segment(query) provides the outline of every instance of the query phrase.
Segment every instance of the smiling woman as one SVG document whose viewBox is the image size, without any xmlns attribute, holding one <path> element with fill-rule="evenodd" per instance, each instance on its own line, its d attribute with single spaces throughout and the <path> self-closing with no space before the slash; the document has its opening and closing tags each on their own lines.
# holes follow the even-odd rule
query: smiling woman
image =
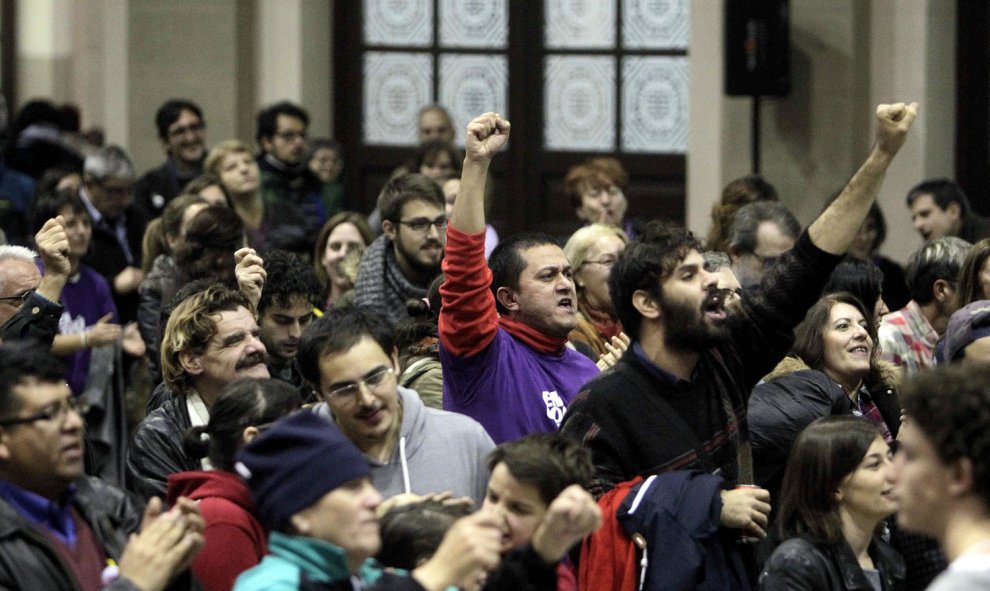
<svg viewBox="0 0 990 591">
<path fill-rule="evenodd" d="M 774 493 L 779 489 L 787 457 L 796 436 L 815 419 L 831 415 L 858 414 L 874 423 L 886 440 L 891 442 L 899 426 L 899 406 L 896 394 L 897 372 L 879 359 L 875 327 L 862 303 L 850 294 L 841 292 L 823 296 L 809 311 L 805 319 L 795 330 L 795 341 L 790 354 L 755 388 L 749 401 L 749 421 L 753 451 L 755 482 Z"/>
<path fill-rule="evenodd" d="M 766 591 L 804 588 L 844 590 L 848 588 L 897 590 L 903 588 L 905 570 L 902 559 L 878 534 L 884 519 L 897 510 L 899 504 L 893 494 L 893 474 L 890 450 L 875 426 L 866 420 L 854 417 L 830 417 L 816 421 L 801 434 L 795 443 L 784 478 L 779 524 L 784 541 L 771 555 L 760 578 L 760 589 Z"/>
</svg>

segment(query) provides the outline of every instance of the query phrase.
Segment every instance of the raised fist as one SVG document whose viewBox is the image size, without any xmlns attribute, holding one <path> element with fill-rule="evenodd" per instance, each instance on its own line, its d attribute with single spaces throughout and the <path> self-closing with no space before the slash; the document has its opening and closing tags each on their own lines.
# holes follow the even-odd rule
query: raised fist
<svg viewBox="0 0 990 591">
<path fill-rule="evenodd" d="M 891 155 L 896 154 L 904 143 L 909 129 L 917 116 L 917 103 L 896 103 L 891 105 L 883 104 L 879 105 L 876 110 L 877 124 L 877 147 Z"/>
<path fill-rule="evenodd" d="M 498 114 L 490 112 L 473 119 L 468 125 L 465 146 L 465 153 L 468 160 L 479 162 L 489 162 L 500 149 L 507 143 L 510 130 L 510 123 Z"/>
</svg>

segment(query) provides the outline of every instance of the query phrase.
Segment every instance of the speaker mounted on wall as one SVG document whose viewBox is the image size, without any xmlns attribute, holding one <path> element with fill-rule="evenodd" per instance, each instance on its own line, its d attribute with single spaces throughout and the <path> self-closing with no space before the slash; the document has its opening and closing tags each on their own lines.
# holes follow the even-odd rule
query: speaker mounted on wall
<svg viewBox="0 0 990 591">
<path fill-rule="evenodd" d="M 790 92 L 790 56 L 788 0 L 725 0 L 725 93 L 731 96 L 784 96 Z"/>
</svg>

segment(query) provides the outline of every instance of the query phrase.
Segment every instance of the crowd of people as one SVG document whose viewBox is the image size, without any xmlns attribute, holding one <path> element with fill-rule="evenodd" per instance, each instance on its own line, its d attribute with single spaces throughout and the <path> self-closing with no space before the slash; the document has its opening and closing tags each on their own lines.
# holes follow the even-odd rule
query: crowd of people
<svg viewBox="0 0 990 591">
<path fill-rule="evenodd" d="M 447 110 L 432 104 L 419 113 L 420 146 L 383 186 L 373 213 L 348 210 L 343 146 L 330 138 L 309 138 L 306 109 L 283 101 L 258 112 L 254 147 L 232 138 L 207 147 L 205 114 L 193 100 L 175 99 L 162 104 L 153 119 L 166 161 L 140 177 L 123 147 L 87 144 L 67 125 L 64 110 L 41 100 L 24 105 L 7 134 L 0 175 L 5 241 L 0 256 L 0 589 L 307 589 L 512 590 L 990 589 L 990 233 L 990 222 L 975 213 L 961 187 L 949 179 L 921 179 L 905 199 L 923 243 L 904 268 L 878 253 L 888 230 L 875 198 L 917 115 L 917 104 L 879 105 L 873 149 L 812 223 L 804 229 L 768 181 L 750 175 L 727 184 L 704 241 L 675 222 L 632 218 L 626 210 L 629 176 L 615 157 L 594 157 L 570 169 L 563 184 L 581 228 L 569 236 L 497 233 L 486 213 L 493 196 L 490 163 L 511 139 L 511 123 L 497 113 L 484 113 L 468 123 L 460 148 Z"/>
</svg>

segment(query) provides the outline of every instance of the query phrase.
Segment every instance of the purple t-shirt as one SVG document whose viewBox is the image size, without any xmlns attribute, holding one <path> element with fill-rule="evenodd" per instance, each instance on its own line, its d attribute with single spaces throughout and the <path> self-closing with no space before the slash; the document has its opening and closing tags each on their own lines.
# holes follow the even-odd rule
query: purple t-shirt
<svg viewBox="0 0 990 591">
<path fill-rule="evenodd" d="M 512 336 L 503 328 L 499 326 L 496 336 L 487 348 L 473 357 L 456 357 L 441 345 L 440 356 L 444 371 L 444 409 L 468 415 L 482 424 L 496 444 L 517 439 L 531 433 L 557 431 L 567 408 L 582 386 L 600 374 L 597 366 L 582 354 L 566 347 L 562 353 L 541 354 Z"/>
<path fill-rule="evenodd" d="M 104 278 L 86 265 L 80 265 L 78 275 L 68 281 L 62 291 L 61 299 L 64 309 L 59 322 L 59 333 L 67 335 L 80 334 L 109 312 L 113 314 L 112 322 L 117 323 L 119 320 L 108 283 Z M 79 395 L 84 391 L 89 368 L 91 349 L 84 349 L 66 358 L 67 373 L 66 379 L 74 395 Z"/>
</svg>

